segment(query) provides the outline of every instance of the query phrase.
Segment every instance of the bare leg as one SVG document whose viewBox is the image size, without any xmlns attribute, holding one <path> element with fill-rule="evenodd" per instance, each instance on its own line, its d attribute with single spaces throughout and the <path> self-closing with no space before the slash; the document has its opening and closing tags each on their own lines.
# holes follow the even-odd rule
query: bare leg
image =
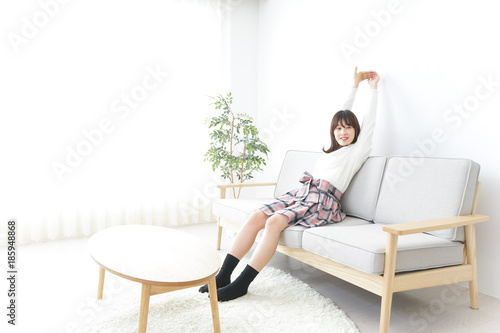
<svg viewBox="0 0 500 333">
<path fill-rule="evenodd" d="M 258 210 L 253 213 L 245 224 L 240 230 L 234 240 L 230 250 L 223 263 L 216 277 L 217 288 L 222 288 L 226 286 L 230 283 L 231 275 L 233 271 L 238 264 L 240 260 L 250 249 L 255 241 L 257 235 L 260 230 L 263 229 L 269 216 L 259 210 Z M 199 288 L 200 292 L 205 293 L 209 291 L 208 285 L 205 285 Z"/>
<path fill-rule="evenodd" d="M 231 248 L 229 252 L 230 254 L 239 259 L 241 259 L 250 249 L 253 245 L 257 236 L 258 232 L 264 228 L 269 217 L 269 216 L 259 210 L 252 213 L 245 225 L 241 228 L 233 241 Z"/>
<path fill-rule="evenodd" d="M 268 218 L 265 225 L 263 237 L 259 243 L 249 262 L 249 265 L 259 272 L 264 268 L 273 256 L 276 251 L 279 240 L 280 235 L 283 230 L 288 226 L 289 219 L 286 215 L 276 214 Z"/>
<path fill-rule="evenodd" d="M 246 294 L 251 283 L 258 274 L 270 260 L 274 254 L 276 250 L 281 232 L 288 226 L 289 220 L 287 216 L 279 214 L 274 214 L 266 220 L 264 231 L 264 235 L 252 256 L 249 263 L 244 269 L 238 278 L 231 283 L 221 288 L 217 291 L 219 301 L 230 301 Z"/>
</svg>

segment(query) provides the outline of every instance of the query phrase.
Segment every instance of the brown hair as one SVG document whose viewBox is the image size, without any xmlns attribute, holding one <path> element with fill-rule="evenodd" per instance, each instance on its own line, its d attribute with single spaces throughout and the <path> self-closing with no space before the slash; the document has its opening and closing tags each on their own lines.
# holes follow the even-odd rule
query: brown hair
<svg viewBox="0 0 500 333">
<path fill-rule="evenodd" d="M 326 153 L 330 153 L 335 151 L 342 147 L 336 140 L 335 137 L 334 132 L 338 124 L 346 125 L 351 126 L 355 129 L 355 136 L 351 144 L 355 143 L 359 135 L 360 130 L 360 126 L 357 118 L 355 114 L 349 110 L 341 110 L 336 113 L 332 119 L 330 131 L 331 141 L 331 146 L 326 151 L 323 147 L 323 151 Z"/>
</svg>

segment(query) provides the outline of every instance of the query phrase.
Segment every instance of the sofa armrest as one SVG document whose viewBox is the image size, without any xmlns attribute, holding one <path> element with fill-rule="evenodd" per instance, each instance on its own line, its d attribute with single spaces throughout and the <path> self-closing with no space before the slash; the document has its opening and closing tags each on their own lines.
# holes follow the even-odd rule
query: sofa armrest
<svg viewBox="0 0 500 333">
<path fill-rule="evenodd" d="M 394 235 L 405 235 L 439 230 L 452 228 L 465 226 L 487 221 L 489 220 L 489 216 L 477 214 L 471 214 L 473 215 L 460 216 L 420 221 L 401 223 L 383 226 L 383 230 Z"/>
<path fill-rule="evenodd" d="M 226 195 L 226 190 L 229 188 L 237 188 L 250 187 L 269 186 L 274 186 L 278 183 L 275 182 L 273 183 L 245 183 L 229 184 L 225 184 L 217 185 L 216 187 L 220 189 L 220 199 L 224 199 Z"/>
</svg>

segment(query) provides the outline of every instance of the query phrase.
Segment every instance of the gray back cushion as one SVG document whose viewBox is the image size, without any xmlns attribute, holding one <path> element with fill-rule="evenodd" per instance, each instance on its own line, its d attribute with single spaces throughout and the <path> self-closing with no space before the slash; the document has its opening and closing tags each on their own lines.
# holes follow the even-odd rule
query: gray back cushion
<svg viewBox="0 0 500 333">
<path fill-rule="evenodd" d="M 342 208 L 348 215 L 361 218 L 372 222 L 374 218 L 378 195 L 380 188 L 387 158 L 380 156 L 370 156 L 365 162 L 353 178 L 350 183 L 347 189 L 341 198 L 341 204 Z"/>
<path fill-rule="evenodd" d="M 295 150 L 289 150 L 286 154 L 280 172 L 275 189 L 274 196 L 278 197 L 288 192 L 301 186 L 300 178 L 305 170 L 312 174 L 319 156 L 324 152 L 299 151 Z"/>
<path fill-rule="evenodd" d="M 372 221 L 374 217 L 375 208 L 386 161 L 386 157 L 369 157 L 352 180 L 348 188 L 342 196 L 341 201 L 341 207 L 348 215 L 362 218 L 366 220 Z M 274 194 L 275 198 L 289 191 L 300 187 L 299 179 L 304 171 L 313 172 L 317 161 L 322 152 L 316 152 L 291 150 L 286 153 L 278 179 Z"/>
<path fill-rule="evenodd" d="M 387 224 L 451 217 L 471 214 L 473 207 L 480 166 L 473 161 L 466 159 L 436 158 L 429 157 L 423 158 L 399 157 L 392 157 L 388 159 L 376 209 L 374 223 Z M 461 242 L 464 238 L 463 227 L 430 232 L 430 234 L 443 238 Z"/>
</svg>

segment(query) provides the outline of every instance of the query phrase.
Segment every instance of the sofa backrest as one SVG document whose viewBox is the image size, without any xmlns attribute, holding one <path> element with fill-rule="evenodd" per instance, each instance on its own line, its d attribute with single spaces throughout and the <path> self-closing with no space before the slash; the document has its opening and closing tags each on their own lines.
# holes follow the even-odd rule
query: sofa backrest
<svg viewBox="0 0 500 333">
<path fill-rule="evenodd" d="M 373 221 L 376 204 L 382 178 L 386 161 L 386 157 L 372 157 L 368 158 L 361 168 L 352 180 L 348 188 L 341 198 L 341 207 L 348 215 L 362 218 L 371 221 Z M 274 196 L 277 197 L 300 186 L 299 180 L 304 170 L 312 173 L 318 159 L 322 152 L 315 152 L 291 150 L 286 153 L 275 189 Z"/>
<path fill-rule="evenodd" d="M 376 208 L 374 223 L 388 224 L 441 218 L 471 214 L 473 208 L 480 167 L 474 161 L 466 159 L 440 158 L 427 157 L 423 158 L 407 157 L 390 157 L 387 162 Z M 464 237 L 463 227 L 431 232 L 435 236 L 455 241 L 462 241 Z"/>
<path fill-rule="evenodd" d="M 318 159 L 323 152 L 302 151 L 294 150 L 289 150 L 286 154 L 280 171 L 274 193 L 275 198 L 281 196 L 289 191 L 300 187 L 299 180 L 305 170 L 312 173 Z"/>
<path fill-rule="evenodd" d="M 365 162 L 353 178 L 350 183 L 347 189 L 341 198 L 341 206 L 347 215 L 362 218 L 369 221 L 373 221 L 375 214 L 375 209 L 387 159 L 386 157 L 380 156 L 370 156 Z"/>
</svg>

